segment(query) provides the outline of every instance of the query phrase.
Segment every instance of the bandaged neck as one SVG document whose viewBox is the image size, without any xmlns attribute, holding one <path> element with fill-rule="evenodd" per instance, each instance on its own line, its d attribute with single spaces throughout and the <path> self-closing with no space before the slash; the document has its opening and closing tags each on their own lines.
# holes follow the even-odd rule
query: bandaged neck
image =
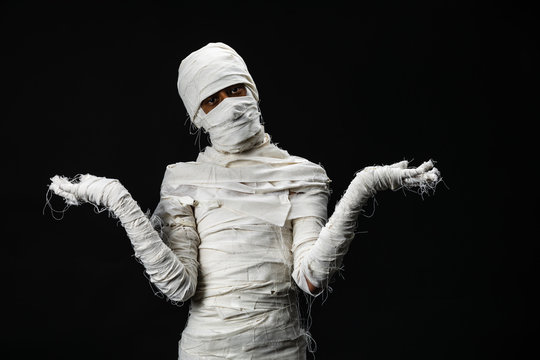
<svg viewBox="0 0 540 360">
<path fill-rule="evenodd" d="M 237 153 L 245 151 L 263 143 L 264 139 L 264 128 L 260 121 L 261 114 L 258 108 L 257 102 L 250 93 L 248 96 L 225 98 L 217 107 L 206 113 L 200 108 L 197 113 L 197 117 L 202 128 L 209 133 L 212 147 L 221 152 L 226 153 Z"/>
</svg>

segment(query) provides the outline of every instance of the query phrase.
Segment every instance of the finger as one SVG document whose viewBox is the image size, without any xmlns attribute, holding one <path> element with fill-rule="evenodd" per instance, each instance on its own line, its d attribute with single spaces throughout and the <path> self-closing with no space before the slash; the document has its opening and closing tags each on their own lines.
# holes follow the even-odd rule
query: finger
<svg viewBox="0 0 540 360">
<path fill-rule="evenodd" d="M 433 181 L 434 182 L 439 181 L 441 177 L 440 172 L 437 168 L 434 167 L 433 169 L 426 173 L 426 177 L 429 181 Z"/>
<path fill-rule="evenodd" d="M 393 164 L 389 165 L 389 167 L 394 168 L 396 168 L 407 169 L 408 165 L 408 160 L 402 160 L 404 161 L 397 162 Z"/>
<path fill-rule="evenodd" d="M 414 177 L 420 174 L 425 173 L 431 170 L 434 166 L 433 162 L 432 160 L 428 160 L 416 168 L 406 169 L 404 170 L 403 175 L 406 177 Z"/>
<path fill-rule="evenodd" d="M 76 185 L 72 183 L 65 177 L 56 175 L 52 179 L 51 177 L 51 182 L 50 189 L 54 191 L 55 189 L 61 191 L 65 192 L 74 193 L 74 188 Z"/>
<path fill-rule="evenodd" d="M 59 196 L 63 197 L 68 204 L 74 205 L 78 205 L 78 201 L 76 197 L 73 192 L 73 188 L 70 188 L 71 183 L 65 177 L 55 176 L 51 179 L 51 183 L 48 188 L 54 193 Z"/>
<path fill-rule="evenodd" d="M 438 169 L 434 168 L 429 171 L 415 176 L 413 177 L 405 178 L 404 181 L 405 184 L 414 186 L 417 185 L 424 183 L 428 184 L 437 183 L 440 179 L 440 173 Z"/>
</svg>

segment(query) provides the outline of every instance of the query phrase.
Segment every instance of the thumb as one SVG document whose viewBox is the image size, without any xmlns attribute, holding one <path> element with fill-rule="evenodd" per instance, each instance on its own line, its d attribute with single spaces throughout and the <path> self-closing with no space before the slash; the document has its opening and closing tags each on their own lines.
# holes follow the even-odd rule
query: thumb
<svg viewBox="0 0 540 360">
<path fill-rule="evenodd" d="M 68 204 L 73 205 L 78 205 L 79 203 L 75 195 L 76 191 L 75 187 L 76 185 L 72 183 L 67 177 L 61 176 L 56 175 L 51 178 L 51 183 L 48 188 L 54 193 L 59 196 L 63 197 Z"/>
</svg>

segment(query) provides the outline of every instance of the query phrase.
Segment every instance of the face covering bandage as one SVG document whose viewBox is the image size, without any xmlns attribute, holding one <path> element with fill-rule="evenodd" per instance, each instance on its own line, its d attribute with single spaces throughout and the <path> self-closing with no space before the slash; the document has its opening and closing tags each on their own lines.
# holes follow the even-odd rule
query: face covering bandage
<svg viewBox="0 0 540 360">
<path fill-rule="evenodd" d="M 259 121 L 257 89 L 243 61 L 234 50 L 224 44 L 215 42 L 189 55 L 180 65 L 178 89 L 193 123 L 209 132 L 213 145 L 200 154 L 196 161 L 171 164 L 167 168 L 161 189 L 161 199 L 154 214 L 161 226 L 161 231 L 157 231 L 148 217 L 118 180 L 85 175 L 73 180 L 58 176 L 52 177 L 49 189 L 72 205 L 88 202 L 108 210 L 119 219 L 132 243 L 136 256 L 144 266 L 151 282 L 171 300 L 180 302 L 191 299 L 190 315 L 179 345 L 179 358 L 183 360 L 198 360 L 208 358 L 256 359 L 269 358 L 305 360 L 309 337 L 308 329 L 302 328 L 297 301 L 297 287 L 312 295 L 318 295 L 327 287 L 334 273 L 338 270 L 355 234 L 356 222 L 364 204 L 377 193 L 388 189 L 413 188 L 421 192 L 434 190 L 441 177 L 431 160 L 411 169 L 406 160 L 389 166 L 368 167 L 358 173 L 338 203 L 330 219 L 325 221 L 330 182 L 323 168 L 302 158 L 290 155 L 270 142 Z M 227 98 L 206 115 L 199 105 L 207 97 L 231 85 L 240 83 L 246 86 L 249 95 L 245 97 Z M 265 139 L 257 146 L 261 133 Z"/>
<path fill-rule="evenodd" d="M 216 150 L 226 153 L 236 153 L 244 151 L 262 143 L 264 139 L 264 129 L 259 120 L 261 115 L 254 97 L 249 96 L 226 98 L 215 108 L 207 114 L 200 108 L 197 115 L 202 126 L 209 134 L 212 145 Z"/>
<path fill-rule="evenodd" d="M 250 74 L 244 61 L 236 51 L 227 45 L 222 43 L 210 43 L 198 50 L 193 52 L 184 59 L 179 66 L 177 87 L 178 91 L 191 120 L 195 126 L 199 128 L 202 126 L 198 112 L 201 102 L 208 97 L 231 85 L 240 84 L 244 84 L 257 103 L 259 100 L 259 96 L 257 88 Z"/>
</svg>

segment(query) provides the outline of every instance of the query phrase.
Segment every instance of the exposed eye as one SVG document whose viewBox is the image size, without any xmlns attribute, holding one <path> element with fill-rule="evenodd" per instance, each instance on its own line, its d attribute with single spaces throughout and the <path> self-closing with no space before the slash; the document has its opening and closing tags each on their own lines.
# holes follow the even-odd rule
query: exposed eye
<svg viewBox="0 0 540 360">
<path fill-rule="evenodd" d="M 203 103 L 205 105 L 214 106 L 219 100 L 217 96 L 213 95 L 204 100 Z"/>
<path fill-rule="evenodd" d="M 245 94 L 245 85 L 241 84 L 240 84 L 232 86 L 228 90 L 229 96 L 244 96 Z"/>
</svg>

